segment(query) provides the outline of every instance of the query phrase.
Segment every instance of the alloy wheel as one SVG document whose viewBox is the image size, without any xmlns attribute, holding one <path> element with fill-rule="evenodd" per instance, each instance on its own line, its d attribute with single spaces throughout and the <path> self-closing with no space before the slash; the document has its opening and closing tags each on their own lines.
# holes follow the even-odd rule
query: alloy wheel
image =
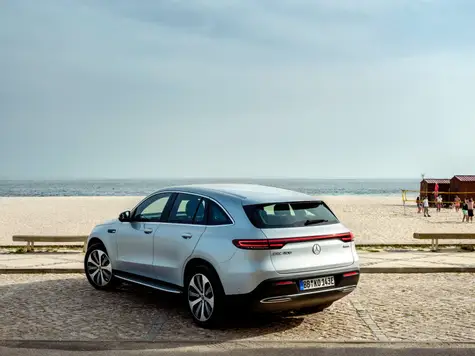
<svg viewBox="0 0 475 356">
<path fill-rule="evenodd" d="M 109 258 L 105 252 L 101 250 L 93 250 L 89 255 L 87 262 L 87 272 L 90 277 L 95 284 L 101 287 L 105 286 L 111 281 L 112 277 L 112 268 L 111 263 Z"/>
<path fill-rule="evenodd" d="M 214 310 L 214 294 L 212 286 L 210 281 L 205 275 L 201 274 L 194 274 L 189 283 L 188 290 L 188 301 L 191 311 L 195 318 L 201 322 L 205 322 L 210 319 Z"/>
</svg>

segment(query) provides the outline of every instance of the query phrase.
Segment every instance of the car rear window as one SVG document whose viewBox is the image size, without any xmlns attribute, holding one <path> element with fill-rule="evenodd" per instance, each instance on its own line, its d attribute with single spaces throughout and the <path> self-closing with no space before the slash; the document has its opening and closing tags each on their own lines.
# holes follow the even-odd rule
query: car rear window
<svg viewBox="0 0 475 356">
<path fill-rule="evenodd" d="M 312 201 L 308 202 L 297 202 L 273 203 L 243 206 L 249 219 L 253 225 L 259 228 L 284 228 L 325 225 L 339 223 L 336 217 L 324 202 L 320 201 Z"/>
</svg>

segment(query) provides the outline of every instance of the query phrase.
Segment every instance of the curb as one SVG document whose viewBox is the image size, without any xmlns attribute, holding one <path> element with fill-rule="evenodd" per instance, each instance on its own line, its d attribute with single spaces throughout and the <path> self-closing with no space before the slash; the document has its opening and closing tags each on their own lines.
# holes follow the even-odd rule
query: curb
<svg viewBox="0 0 475 356">
<path fill-rule="evenodd" d="M 314 340 L 289 340 L 285 339 L 275 340 L 243 340 L 239 341 L 219 338 L 215 338 L 212 340 L 182 340 L 178 339 L 150 341 L 140 340 L 79 340 L 75 339 L 69 340 L 36 340 L 32 339 L 28 340 L 0 340 L 0 346 L 4 346 L 12 348 L 24 348 L 66 350 L 94 351 L 123 350 L 136 350 L 167 348 L 173 347 L 214 346 L 222 344 L 235 345 L 243 349 L 247 349 L 256 345 L 260 347 L 279 345 L 288 346 L 288 348 L 292 348 L 296 346 L 311 346 L 312 348 L 322 346 L 329 347 L 348 348 L 367 345 L 372 347 L 379 346 L 397 346 L 402 347 L 439 348 L 442 346 L 448 348 L 468 348 L 470 349 L 475 347 L 475 341 L 442 341 L 438 340 L 404 341 L 386 341 L 358 339 L 354 340 L 337 339 L 325 340 L 318 339 Z"/>
<path fill-rule="evenodd" d="M 404 248 L 429 247 L 431 246 L 431 242 L 429 241 L 426 243 L 402 243 L 404 244 L 397 243 L 393 244 L 387 243 L 388 244 L 374 243 L 367 243 L 361 244 L 355 243 L 356 248 L 372 248 L 376 247 L 383 248 Z M 472 239 L 471 241 L 466 243 L 462 242 L 454 243 L 439 243 L 438 246 L 445 247 L 458 247 L 464 245 L 475 245 L 475 241 L 474 243 Z M 454 240 L 461 241 L 456 239 Z"/>
<path fill-rule="evenodd" d="M 421 274 L 440 273 L 475 273 L 475 267 L 361 267 L 360 270 L 361 273 L 376 274 L 402 274 L 417 273 Z"/>
<path fill-rule="evenodd" d="M 63 245 L 59 244 L 55 245 L 48 244 L 40 245 L 38 243 L 34 245 L 36 246 L 34 247 L 41 248 L 57 248 L 66 249 L 71 248 L 78 249 L 82 249 L 84 245 L 73 244 L 69 245 Z M 26 248 L 27 244 L 14 244 L 12 245 L 0 245 L 0 248 L 6 249 L 15 248 Z"/>
<path fill-rule="evenodd" d="M 84 268 L 0 268 L 0 274 L 70 274 L 79 273 L 84 274 Z"/>
<path fill-rule="evenodd" d="M 414 274 L 451 273 L 475 273 L 475 267 L 360 267 L 360 273 L 367 274 Z M 0 268 L 0 274 L 75 274 L 77 273 L 84 274 L 84 268 Z"/>
</svg>

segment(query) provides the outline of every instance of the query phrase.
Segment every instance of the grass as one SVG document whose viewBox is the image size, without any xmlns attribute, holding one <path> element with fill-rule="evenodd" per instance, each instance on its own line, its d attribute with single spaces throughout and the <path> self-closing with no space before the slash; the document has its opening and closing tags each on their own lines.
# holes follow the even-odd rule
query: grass
<svg viewBox="0 0 475 356">
<path fill-rule="evenodd" d="M 35 246 L 31 252 L 40 253 L 56 253 L 77 252 L 82 252 L 82 247 L 76 246 Z M 0 248 L 0 252 L 6 253 L 19 254 L 28 253 L 26 246 L 4 246 Z"/>
<path fill-rule="evenodd" d="M 401 250 L 410 251 L 424 251 L 424 247 L 426 249 L 430 247 L 430 245 L 423 246 L 405 245 L 368 245 L 358 246 L 357 244 L 356 248 L 358 251 L 367 252 L 373 252 L 375 253 L 385 251 Z"/>
<path fill-rule="evenodd" d="M 359 251 L 368 252 L 375 252 L 373 253 L 381 252 L 381 249 L 374 248 L 370 247 L 357 247 L 355 248 Z"/>
<path fill-rule="evenodd" d="M 403 251 L 422 252 L 430 250 L 430 244 L 422 245 L 407 245 L 393 244 L 391 245 L 357 245 L 356 248 L 358 251 L 365 252 L 376 253 L 388 251 Z M 82 246 L 54 245 L 43 245 L 41 246 L 35 246 L 33 252 L 38 253 L 55 253 L 78 252 L 82 252 Z M 26 246 L 0 246 L 0 252 L 18 254 L 27 253 Z M 446 248 L 458 248 L 464 251 L 475 251 L 475 244 L 467 245 L 439 245 L 439 247 Z"/>
<path fill-rule="evenodd" d="M 431 246 L 428 244 L 426 245 L 376 245 L 356 246 L 357 251 L 364 252 L 378 253 L 379 252 L 392 252 L 396 251 L 413 252 L 425 252 L 430 251 Z M 440 243 L 438 248 L 450 250 L 448 249 L 463 251 L 469 251 L 471 252 L 475 251 L 475 244 L 467 245 L 440 245 Z"/>
</svg>

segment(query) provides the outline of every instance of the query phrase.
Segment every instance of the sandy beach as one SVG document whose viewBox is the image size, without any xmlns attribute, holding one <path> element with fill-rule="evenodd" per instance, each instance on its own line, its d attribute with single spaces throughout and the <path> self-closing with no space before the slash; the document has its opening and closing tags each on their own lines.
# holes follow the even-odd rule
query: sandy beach
<svg viewBox="0 0 475 356">
<path fill-rule="evenodd" d="M 131 208 L 144 197 L 0 197 L 0 246 L 14 245 L 11 237 L 15 234 L 32 234 L 45 235 L 50 234 L 87 235 L 95 224 L 105 220 L 117 217 L 120 212 Z M 355 233 L 357 244 L 383 244 L 422 243 L 411 236 L 415 232 L 473 232 L 475 224 L 467 223 L 461 223 L 461 212 L 457 213 L 453 210 L 444 210 L 439 213 L 431 209 L 432 218 L 424 218 L 421 214 L 417 214 L 415 206 L 407 206 L 405 216 L 400 196 L 383 197 L 379 196 L 329 196 L 323 198 L 337 215 L 341 221 Z"/>
</svg>

